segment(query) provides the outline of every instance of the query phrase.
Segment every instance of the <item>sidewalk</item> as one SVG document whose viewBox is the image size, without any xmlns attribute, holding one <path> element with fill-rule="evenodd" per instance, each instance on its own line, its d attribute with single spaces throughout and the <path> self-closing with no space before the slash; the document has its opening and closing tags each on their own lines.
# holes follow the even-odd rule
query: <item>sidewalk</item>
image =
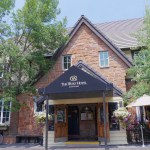
<svg viewBox="0 0 150 150">
<path fill-rule="evenodd" d="M 0 150 L 45 150 L 45 148 L 39 145 L 29 144 L 14 144 L 12 145 L 0 145 Z M 93 146 L 77 146 L 69 145 L 71 146 L 61 147 L 53 147 L 48 149 L 51 150 L 105 150 L 104 146 L 98 146 L 100 147 L 96 146 L 95 147 Z M 150 150 L 150 145 L 145 145 L 147 146 L 143 148 L 142 146 L 109 146 L 108 149 L 111 150 Z"/>
</svg>

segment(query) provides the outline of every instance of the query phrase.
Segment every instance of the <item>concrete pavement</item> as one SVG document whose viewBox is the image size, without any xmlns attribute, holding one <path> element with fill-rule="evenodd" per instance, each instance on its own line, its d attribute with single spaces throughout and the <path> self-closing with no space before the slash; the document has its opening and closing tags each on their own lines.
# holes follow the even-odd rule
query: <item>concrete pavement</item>
<svg viewBox="0 0 150 150">
<path fill-rule="evenodd" d="M 45 148 L 39 145 L 29 144 L 14 144 L 12 145 L 0 145 L 0 150 L 45 150 Z M 95 147 L 93 146 L 77 146 L 69 145 L 71 146 L 61 147 L 53 147 L 48 149 L 51 150 L 105 150 L 104 146 L 98 146 L 100 147 L 96 146 Z M 109 145 L 108 150 L 150 150 L 150 145 L 145 145 L 147 146 L 143 148 L 142 146 L 110 146 Z"/>
</svg>

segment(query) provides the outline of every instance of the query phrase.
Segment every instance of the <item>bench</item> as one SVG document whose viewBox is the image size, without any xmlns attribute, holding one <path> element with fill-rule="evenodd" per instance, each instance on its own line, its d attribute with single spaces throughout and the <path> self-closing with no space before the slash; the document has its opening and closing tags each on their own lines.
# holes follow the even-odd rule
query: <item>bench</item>
<svg viewBox="0 0 150 150">
<path fill-rule="evenodd" d="M 43 141 L 43 137 L 42 136 L 30 135 L 17 135 L 16 138 L 16 143 L 35 143 L 33 144 L 38 143 L 41 145 L 42 145 Z"/>
</svg>

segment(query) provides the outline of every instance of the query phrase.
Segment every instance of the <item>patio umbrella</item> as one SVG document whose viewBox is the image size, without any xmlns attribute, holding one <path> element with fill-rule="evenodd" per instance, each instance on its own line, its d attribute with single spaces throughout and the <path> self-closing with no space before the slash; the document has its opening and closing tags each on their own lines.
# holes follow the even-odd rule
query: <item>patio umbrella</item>
<svg viewBox="0 0 150 150">
<path fill-rule="evenodd" d="M 130 108 L 133 107 L 133 106 L 135 102 L 132 102 L 126 106 L 126 108 Z"/>
<path fill-rule="evenodd" d="M 136 107 L 141 106 L 150 106 L 150 96 L 145 94 L 144 95 L 136 100 L 136 101 L 131 105 Z M 143 127 L 144 126 L 140 125 L 142 138 L 142 147 L 145 147 L 143 133 Z"/>
<path fill-rule="evenodd" d="M 141 106 L 150 106 L 150 96 L 145 94 L 144 95 L 136 100 L 136 101 L 131 105 L 136 107 Z"/>
</svg>

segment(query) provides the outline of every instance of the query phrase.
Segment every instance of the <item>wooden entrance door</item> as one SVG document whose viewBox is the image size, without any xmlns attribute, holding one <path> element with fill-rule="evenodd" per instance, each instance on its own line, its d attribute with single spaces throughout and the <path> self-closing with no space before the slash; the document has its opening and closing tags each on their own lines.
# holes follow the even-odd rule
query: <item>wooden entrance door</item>
<svg viewBox="0 0 150 150">
<path fill-rule="evenodd" d="M 100 141 L 103 141 L 104 139 L 104 118 L 103 107 L 103 103 L 99 103 L 97 106 L 97 114 L 98 112 L 97 117 L 97 121 L 98 133 L 98 137 Z M 109 129 L 108 114 L 108 103 L 106 103 L 106 114 L 107 118 L 106 118 L 107 132 L 107 138 L 109 141 Z"/>
<path fill-rule="evenodd" d="M 67 141 L 68 139 L 68 121 L 67 114 L 68 114 L 66 105 L 56 105 L 55 108 L 55 117 L 56 115 L 55 122 L 55 141 Z"/>
</svg>

